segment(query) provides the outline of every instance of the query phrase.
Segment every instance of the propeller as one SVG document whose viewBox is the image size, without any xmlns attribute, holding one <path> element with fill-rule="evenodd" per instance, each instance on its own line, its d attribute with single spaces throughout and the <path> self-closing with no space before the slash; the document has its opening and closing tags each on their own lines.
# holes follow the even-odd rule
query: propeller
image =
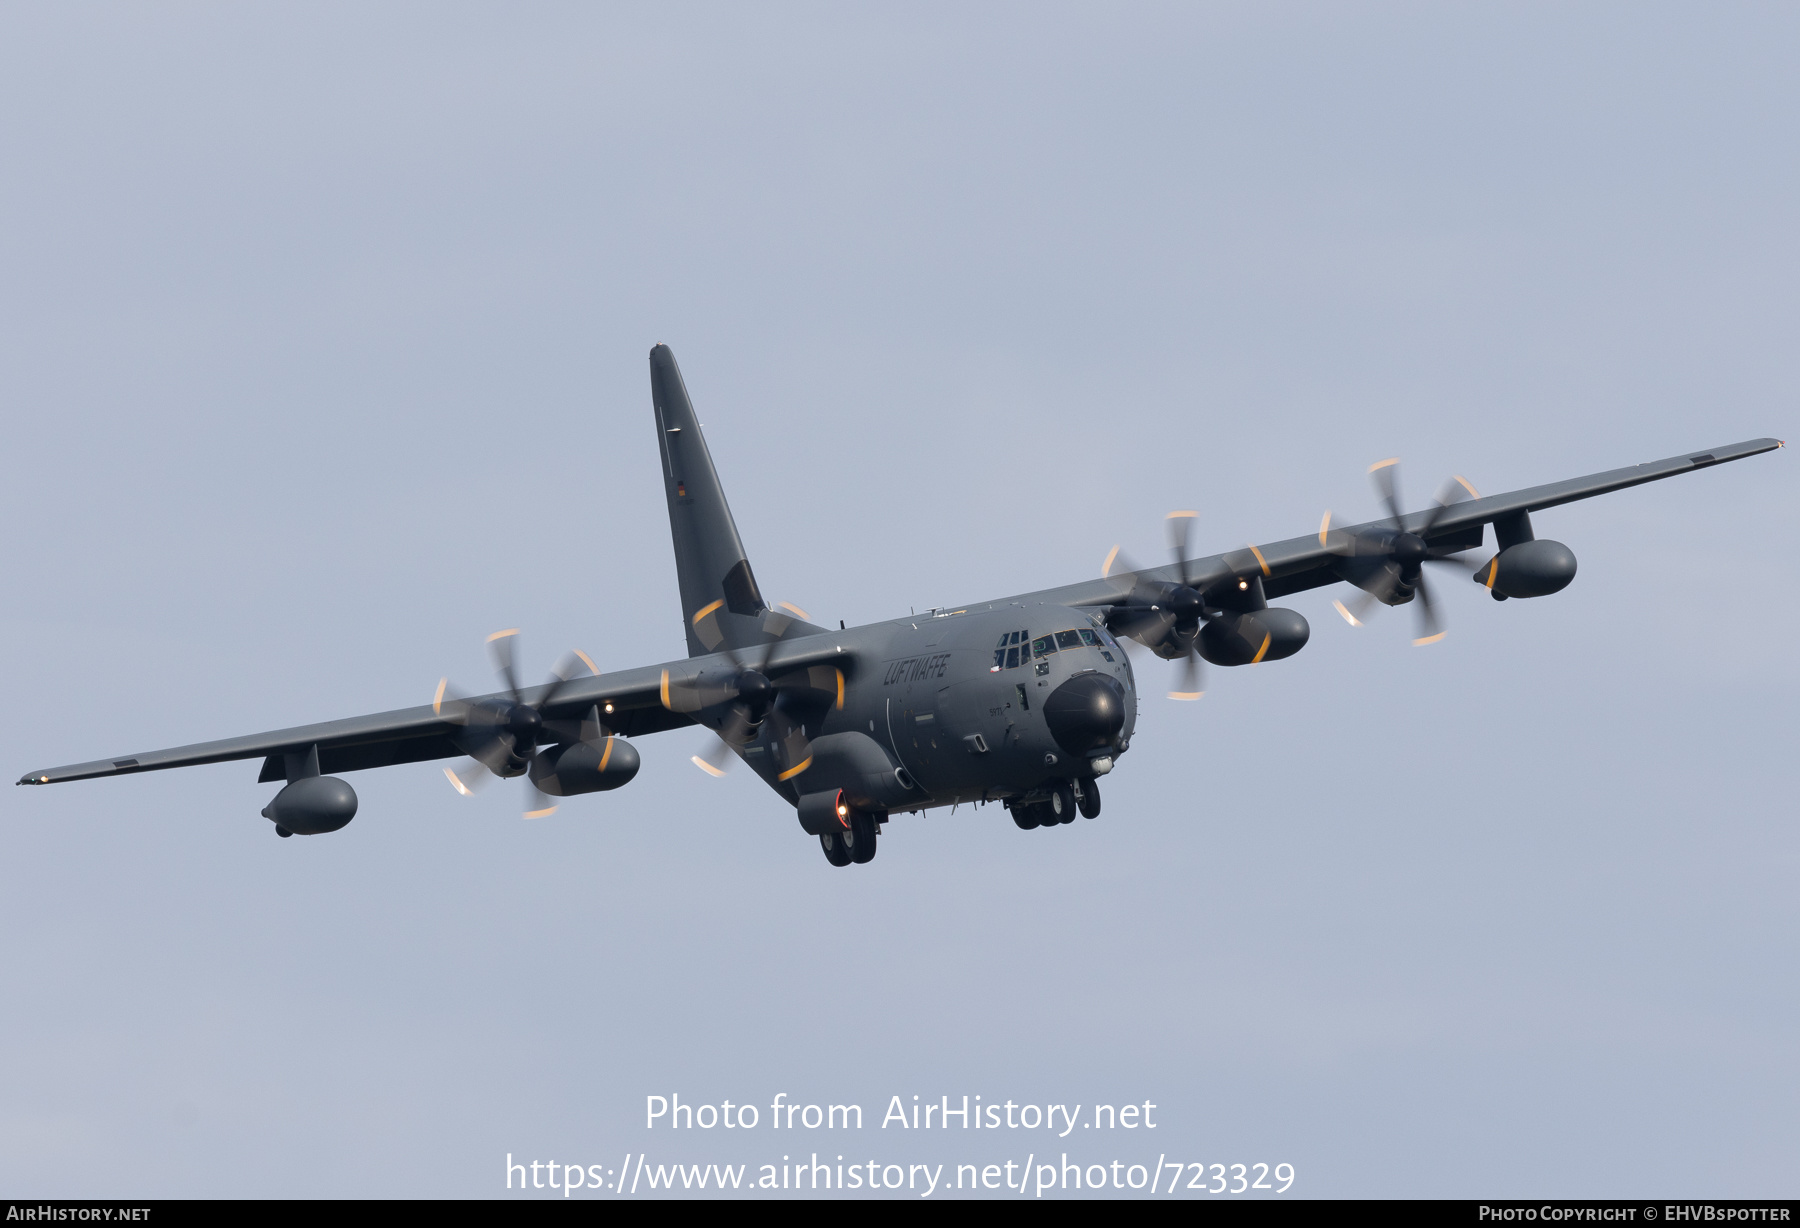
<svg viewBox="0 0 1800 1228">
<path fill-rule="evenodd" d="M 541 695 L 528 704 L 518 682 L 515 654 L 516 628 L 493 633 L 487 640 L 490 657 L 505 688 L 505 694 L 470 700 L 454 693 L 447 678 L 440 680 L 433 702 L 433 712 L 459 727 L 451 739 L 471 758 L 444 772 L 455 789 L 468 797 L 493 777 L 507 778 L 525 775 L 540 741 L 575 743 L 590 733 L 583 721 L 548 718 L 544 714 L 581 665 L 593 676 L 599 672 L 590 657 L 577 649 L 565 654 L 554 667 Z M 547 817 L 557 809 L 556 804 L 528 780 L 525 818 Z"/>
<path fill-rule="evenodd" d="M 779 702 L 784 694 L 822 692 L 831 696 L 840 710 L 843 705 L 842 673 L 833 666 L 818 666 L 770 677 L 770 663 L 783 635 L 796 619 L 775 609 L 765 612 L 762 629 L 771 636 L 753 662 L 727 643 L 715 627 L 706 633 L 717 607 L 709 605 L 694 620 L 703 642 L 725 656 L 733 666 L 729 673 L 706 673 L 679 680 L 664 671 L 662 703 L 672 711 L 690 714 L 724 711 L 714 728 L 718 740 L 706 753 L 693 756 L 691 761 L 712 776 L 723 776 L 739 753 L 762 736 L 766 723 L 780 748 L 780 781 L 792 779 L 811 765 L 811 746 L 803 720 L 797 719 Z M 805 614 L 796 607 L 783 606 L 803 618 Z"/>
<path fill-rule="evenodd" d="M 1456 475 L 1441 487 L 1423 523 L 1415 530 L 1407 530 L 1400 507 L 1397 457 L 1372 464 L 1368 474 L 1389 516 L 1386 524 L 1358 529 L 1332 530 L 1329 510 L 1320 524 L 1320 541 L 1327 549 L 1354 560 L 1381 560 L 1370 572 L 1374 587 L 1366 589 L 1348 605 L 1335 599 L 1332 604 L 1352 626 L 1360 626 L 1374 603 L 1402 604 L 1418 596 L 1415 647 L 1438 642 L 1447 634 L 1425 577 L 1425 564 L 1447 564 L 1472 572 L 1475 565 L 1451 556 L 1455 551 L 1427 543 L 1433 529 L 1452 505 L 1479 494 L 1465 478 Z"/>
<path fill-rule="evenodd" d="M 1201 658 L 1197 647 L 1201 623 L 1221 613 L 1207 605 L 1190 566 L 1189 545 L 1196 511 L 1186 510 L 1168 513 L 1166 525 L 1178 583 L 1143 582 L 1138 571 L 1115 545 L 1102 567 L 1103 578 L 1130 576 L 1131 584 L 1123 602 L 1114 606 L 1106 619 L 1113 634 L 1145 644 L 1162 656 L 1180 660 L 1175 688 L 1167 693 L 1172 700 L 1197 700 L 1204 694 Z"/>
</svg>

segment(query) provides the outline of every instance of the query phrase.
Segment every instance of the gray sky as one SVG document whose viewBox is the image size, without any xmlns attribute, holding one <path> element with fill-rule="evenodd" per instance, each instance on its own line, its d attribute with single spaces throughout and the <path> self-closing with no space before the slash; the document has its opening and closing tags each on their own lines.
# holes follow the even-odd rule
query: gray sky
<svg viewBox="0 0 1800 1228">
<path fill-rule="evenodd" d="M 1413 506 L 1453 471 L 1490 493 L 1795 428 L 1800 15 L 1790 5 L 1140 5 L 1136 7 L 9 6 L 0 11 L 0 401 L 6 432 L 3 738 L 13 771 L 423 702 L 441 674 L 485 688 L 484 634 L 517 625 L 532 674 L 575 645 L 612 670 L 683 652 L 649 403 L 646 350 L 675 347 L 765 593 L 853 623 L 1090 577 L 1112 543 L 1155 558 L 1168 508 L 1196 507 L 1207 552 L 1376 513 L 1363 468 L 1398 452 Z M 782 1154 L 981 1164 L 1064 1150 L 1083 1161 L 1291 1162 L 1304 1195 L 1795 1195 L 1800 1046 L 1793 799 L 1797 486 L 1780 452 L 1538 516 L 1581 560 L 1567 593 L 1503 606 L 1451 585 L 1447 641 L 1415 651 L 1406 609 L 1347 628 L 1322 590 L 1293 598 L 1314 638 L 1292 661 L 1213 673 L 1203 702 L 1165 702 L 1161 664 L 1143 659 L 1140 729 L 1095 822 L 1025 834 L 998 808 L 895 819 L 874 865 L 836 872 L 749 772 L 713 782 L 687 763 L 705 734 L 657 735 L 632 786 L 523 824 L 512 786 L 460 800 L 431 763 L 353 775 L 360 815 L 334 837 L 276 840 L 250 763 L 0 795 L 0 1193 L 7 1195 L 499 1195 L 504 1159 L 777 1162 Z M 903 1134 L 874 1124 L 891 1095 L 1040 1103 L 1156 1102 L 1154 1135 Z M 644 1132 L 646 1094 L 861 1103 L 872 1118 L 855 1136 Z"/>
</svg>

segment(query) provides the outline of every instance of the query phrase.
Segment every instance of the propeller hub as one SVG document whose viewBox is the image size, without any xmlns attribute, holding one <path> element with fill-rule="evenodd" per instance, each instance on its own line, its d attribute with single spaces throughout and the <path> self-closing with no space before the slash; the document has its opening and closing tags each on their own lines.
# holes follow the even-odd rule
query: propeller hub
<svg viewBox="0 0 1800 1228">
<path fill-rule="evenodd" d="M 519 704 L 512 707 L 507 717 L 506 724 L 508 730 L 518 742 L 534 744 L 544 728 L 542 719 L 537 710 L 527 705 Z"/>
<path fill-rule="evenodd" d="M 1421 538 L 1413 534 L 1403 532 L 1396 536 L 1390 546 L 1389 552 L 1392 559 L 1406 569 L 1416 569 L 1429 557 L 1429 551 L 1426 542 Z"/>
<path fill-rule="evenodd" d="M 759 711 L 766 707 L 772 700 L 774 688 L 769 679 L 758 670 L 750 669 L 740 674 L 737 681 L 739 697 L 753 709 Z"/>
<path fill-rule="evenodd" d="M 1204 599 L 1200 592 L 1189 586 L 1182 585 L 1174 588 L 1167 598 L 1166 606 L 1176 617 L 1179 622 L 1185 625 L 1195 623 L 1204 615 Z"/>
</svg>

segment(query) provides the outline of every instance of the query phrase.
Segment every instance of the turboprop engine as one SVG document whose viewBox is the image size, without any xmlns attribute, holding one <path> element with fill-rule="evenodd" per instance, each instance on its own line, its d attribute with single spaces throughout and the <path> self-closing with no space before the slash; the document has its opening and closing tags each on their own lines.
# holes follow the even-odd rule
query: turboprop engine
<svg viewBox="0 0 1800 1228">
<path fill-rule="evenodd" d="M 634 778 L 641 764 L 639 753 L 625 738 L 608 735 L 602 739 L 552 746 L 534 755 L 529 767 L 530 780 L 541 792 L 553 797 L 566 797 L 618 788 Z"/>
<path fill-rule="evenodd" d="M 1310 628 L 1304 617 L 1295 610 L 1270 606 L 1258 611 L 1225 613 L 1205 623 L 1200 631 L 1198 649 L 1207 662 L 1222 666 L 1236 666 L 1291 657 L 1308 643 Z"/>
</svg>

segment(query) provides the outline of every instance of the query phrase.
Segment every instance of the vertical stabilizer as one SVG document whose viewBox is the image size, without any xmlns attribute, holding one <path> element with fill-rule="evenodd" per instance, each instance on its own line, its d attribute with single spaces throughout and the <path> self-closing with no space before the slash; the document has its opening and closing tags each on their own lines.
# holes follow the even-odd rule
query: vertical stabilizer
<svg viewBox="0 0 1800 1228">
<path fill-rule="evenodd" d="M 659 344 L 650 351 L 651 382 L 687 641 L 690 657 L 716 651 L 722 646 L 743 647 L 768 641 L 763 624 L 768 611 L 748 561 L 673 354 L 666 345 Z"/>
</svg>

